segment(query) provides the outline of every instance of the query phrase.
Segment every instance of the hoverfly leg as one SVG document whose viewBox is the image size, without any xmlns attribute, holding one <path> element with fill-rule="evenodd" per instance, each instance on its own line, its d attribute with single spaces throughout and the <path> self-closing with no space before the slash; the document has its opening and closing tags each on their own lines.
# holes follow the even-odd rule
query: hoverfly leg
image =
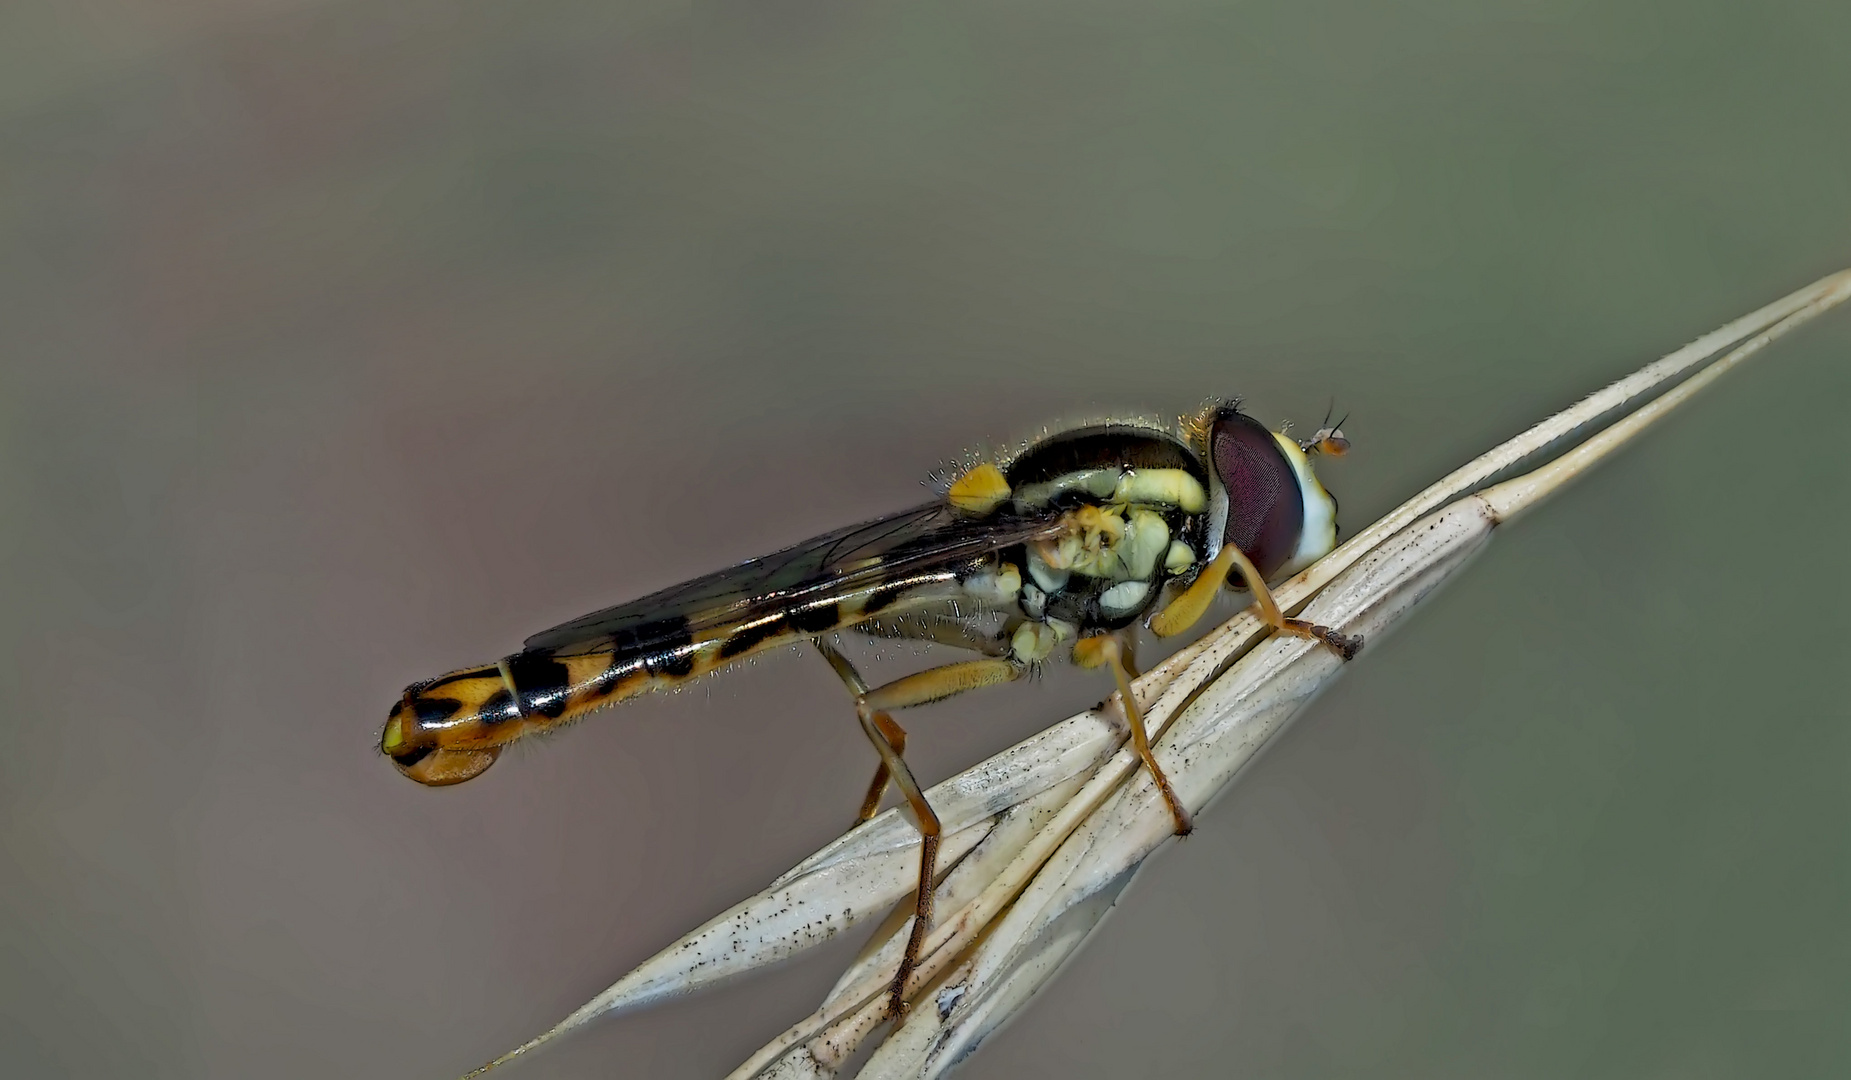
<svg viewBox="0 0 1851 1080">
<path fill-rule="evenodd" d="M 1279 632 L 1309 639 L 1327 647 L 1347 663 L 1362 649 L 1363 639 L 1359 636 L 1345 635 L 1329 627 L 1303 620 L 1284 616 L 1263 579 L 1248 557 L 1233 544 L 1224 545 L 1223 552 L 1230 553 L 1253 597 L 1263 621 Z"/>
<path fill-rule="evenodd" d="M 1154 757 L 1140 710 L 1131 689 L 1130 680 L 1135 677 L 1130 660 L 1131 644 L 1128 635 L 1121 632 L 1081 638 L 1074 646 L 1073 657 L 1077 665 L 1086 668 L 1109 666 L 1116 681 L 1122 706 L 1130 729 L 1134 749 L 1157 785 L 1173 817 L 1177 836 L 1187 836 L 1193 829 L 1193 817 L 1176 794 L 1169 779 Z"/>
<path fill-rule="evenodd" d="M 871 820 L 878 812 L 890 780 L 890 773 L 884 757 L 878 765 L 857 817 L 857 824 Z M 877 712 L 872 719 L 896 755 L 903 755 L 907 736 L 907 732 L 887 714 Z"/>
<path fill-rule="evenodd" d="M 1285 618 L 1279 628 L 1283 632 L 1307 638 L 1324 645 L 1345 661 L 1353 660 L 1363 647 L 1363 638 L 1359 635 L 1345 635 L 1330 627 L 1294 618 Z"/>
<path fill-rule="evenodd" d="M 882 760 L 863 806 L 864 821 L 877 806 L 889 779 L 899 788 L 913 814 L 922 837 L 921 857 L 912 928 L 891 988 L 889 1011 L 898 1020 L 907 1012 L 906 992 L 932 920 L 940 822 L 901 756 L 906 734 L 888 714 L 888 710 L 926 703 L 969 690 L 1012 681 L 1026 673 L 1027 667 L 1005 659 L 983 659 L 943 665 L 871 689 L 843 653 L 819 637 L 811 641 L 840 677 L 855 700 L 857 719 Z"/>
<path fill-rule="evenodd" d="M 914 816 L 922 838 L 919 877 L 916 892 L 913 924 L 891 989 L 889 1010 L 896 1020 L 903 1019 L 907 1010 L 906 990 L 931 923 L 935 894 L 936 863 L 941 831 L 940 822 L 900 754 L 883 730 L 894 722 L 885 713 L 870 709 L 864 702 L 857 705 L 857 715 L 865 733 L 882 759 L 882 764 L 904 796 Z"/>
<path fill-rule="evenodd" d="M 1207 612 L 1213 600 L 1226 582 L 1235 556 L 1244 559 L 1234 544 L 1223 544 L 1221 550 L 1197 575 L 1194 581 L 1180 593 L 1170 598 L 1167 604 L 1149 620 L 1148 626 L 1158 637 L 1168 637 L 1187 631 Z"/>
<path fill-rule="evenodd" d="M 885 624 L 859 624 L 854 629 L 878 638 L 924 641 L 977 652 L 987 656 L 1000 657 L 1008 655 L 1008 642 L 996 635 L 985 633 L 969 620 L 931 612 L 919 612 L 916 617 Z M 856 822 L 868 821 L 877 814 L 889 781 L 889 773 L 884 761 L 878 764 Z M 877 722 L 897 753 L 904 753 L 907 732 L 886 714 L 878 714 Z M 866 693 L 865 687 L 858 691 L 851 686 L 851 693 Z"/>
<path fill-rule="evenodd" d="M 862 693 L 861 697 L 873 710 L 886 711 L 930 703 L 965 692 L 1015 681 L 1027 675 L 1027 666 L 1013 659 L 985 658 L 947 664 L 909 675 Z"/>
<path fill-rule="evenodd" d="M 1132 634 L 1125 632 L 1121 632 L 1115 635 L 1119 645 L 1119 662 L 1127 678 L 1133 680 L 1139 678 L 1142 673 L 1138 665 L 1136 657 L 1136 641 Z"/>
<path fill-rule="evenodd" d="M 1192 584 L 1149 621 L 1151 629 L 1160 636 L 1169 636 L 1186 630 L 1206 612 L 1213 594 L 1225 582 L 1231 571 L 1237 570 L 1252 595 L 1261 620 L 1276 631 L 1310 639 L 1327 647 L 1345 661 L 1352 660 L 1364 645 L 1361 636 L 1346 635 L 1326 626 L 1284 616 L 1263 579 L 1248 557 L 1235 544 L 1223 544 L 1217 555 Z"/>
</svg>

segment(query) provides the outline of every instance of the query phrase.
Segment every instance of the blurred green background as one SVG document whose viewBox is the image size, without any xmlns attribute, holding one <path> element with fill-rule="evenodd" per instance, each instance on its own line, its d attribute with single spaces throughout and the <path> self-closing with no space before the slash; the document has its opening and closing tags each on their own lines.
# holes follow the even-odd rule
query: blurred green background
<svg viewBox="0 0 1851 1080">
<path fill-rule="evenodd" d="M 597 718 L 455 790 L 416 789 L 373 753 L 379 723 L 405 682 L 504 654 L 539 627 L 911 502 L 934 466 L 1071 416 L 1188 410 L 1208 394 L 1242 393 L 1259 417 L 1314 425 L 1334 398 L 1356 450 L 1324 471 L 1352 531 L 1479 450 L 1663 351 L 1851 260 L 1851 7 L 1841 3 L 1314 2 L 875 5 L 15 0 L 0 10 L 0 477 L 6 753 L 0 755 L 0 1060 L 18 1077 L 448 1077 L 531 1036 L 672 938 L 768 880 L 846 825 L 874 760 L 824 665 L 795 653 Z M 1516 530 L 1397 636 L 1381 641 L 1133 891 L 1090 948 L 964 1076 L 1813 1077 L 1851 1072 L 1851 807 L 1845 696 L 1851 315 L 1796 336 Z M 507 1076 L 716 1076 L 812 1006 L 857 944 L 846 940 L 777 973 L 597 1028 Z M 1059 668 L 1042 681 L 911 714 L 911 758 L 934 781 L 1105 694 L 1098 678 Z"/>
</svg>

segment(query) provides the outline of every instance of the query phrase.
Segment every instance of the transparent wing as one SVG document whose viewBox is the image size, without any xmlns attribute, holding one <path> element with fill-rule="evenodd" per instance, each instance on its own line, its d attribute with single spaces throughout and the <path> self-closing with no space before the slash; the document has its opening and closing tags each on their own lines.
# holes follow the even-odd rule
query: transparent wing
<svg viewBox="0 0 1851 1080">
<path fill-rule="evenodd" d="M 939 571 L 948 573 L 976 558 L 1060 531 L 1057 511 L 1020 514 L 1004 510 L 979 519 L 966 516 L 940 501 L 827 533 L 791 547 L 562 624 L 528 638 L 524 648 L 568 655 L 581 645 L 588 651 L 605 649 L 616 639 L 629 649 L 669 643 L 689 632 L 744 623 L 797 606 L 811 605 Z"/>
</svg>

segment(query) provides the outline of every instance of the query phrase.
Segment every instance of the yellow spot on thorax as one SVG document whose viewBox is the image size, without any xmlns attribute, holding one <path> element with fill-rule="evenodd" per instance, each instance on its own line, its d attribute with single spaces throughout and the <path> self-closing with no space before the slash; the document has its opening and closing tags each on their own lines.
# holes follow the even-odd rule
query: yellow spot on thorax
<svg viewBox="0 0 1851 1080">
<path fill-rule="evenodd" d="M 1010 497 L 1011 490 L 1006 478 L 994 464 L 984 463 L 972 468 L 952 483 L 947 493 L 948 502 L 957 510 L 979 516 L 989 514 Z"/>
<path fill-rule="evenodd" d="M 1145 469 L 1125 472 L 1118 481 L 1113 496 L 1114 502 L 1172 505 L 1190 514 L 1200 513 L 1206 506 L 1207 498 L 1201 483 L 1185 469 Z"/>
</svg>

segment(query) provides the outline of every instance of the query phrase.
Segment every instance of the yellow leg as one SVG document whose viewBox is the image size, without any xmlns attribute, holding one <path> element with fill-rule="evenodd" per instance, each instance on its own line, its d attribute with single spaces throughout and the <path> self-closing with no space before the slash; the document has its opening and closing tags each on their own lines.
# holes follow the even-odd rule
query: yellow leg
<svg viewBox="0 0 1851 1080">
<path fill-rule="evenodd" d="M 1130 632 L 1121 632 L 1115 635 L 1119 643 L 1120 662 L 1128 679 L 1136 679 L 1142 674 L 1136 660 L 1136 644 L 1135 639 Z"/>
<path fill-rule="evenodd" d="M 859 706 L 864 703 L 883 716 L 883 732 L 898 752 L 903 752 L 906 736 L 904 729 L 886 715 L 886 711 L 929 703 L 966 691 L 1013 681 L 1022 677 L 1028 669 L 1012 661 L 997 659 L 976 660 L 943 665 L 870 689 L 852 665 L 838 650 L 819 639 L 811 639 L 844 683 Z M 875 815 L 890 778 L 890 771 L 883 760 L 877 769 L 857 820 L 866 821 Z"/>
<path fill-rule="evenodd" d="M 1074 646 L 1073 655 L 1076 664 L 1087 669 L 1109 665 L 1116 681 L 1124 712 L 1130 728 L 1134 749 L 1158 786 L 1172 814 L 1178 835 L 1188 835 L 1193 829 L 1192 815 L 1181 803 L 1169 779 L 1154 757 L 1143 720 L 1130 686 L 1132 675 L 1126 656 L 1130 642 L 1121 634 L 1108 634 L 1083 638 Z"/>
<path fill-rule="evenodd" d="M 1237 550 L 1233 544 L 1224 544 L 1217 556 L 1204 567 L 1188 588 L 1173 598 L 1148 622 L 1151 629 L 1158 637 L 1169 637 L 1185 631 L 1195 624 L 1204 615 L 1226 581 L 1233 564 L 1233 555 Z"/>
<path fill-rule="evenodd" d="M 1194 582 L 1151 620 L 1150 627 L 1160 637 L 1172 636 L 1193 626 L 1206 612 L 1215 594 L 1227 580 L 1231 570 L 1237 570 L 1253 596 L 1263 621 L 1277 631 L 1307 638 L 1322 643 L 1348 662 L 1359 652 L 1363 644 L 1362 637 L 1345 635 L 1325 626 L 1284 616 L 1257 569 L 1236 545 L 1227 542 Z"/>
<path fill-rule="evenodd" d="M 932 919 L 937 855 L 941 831 L 940 822 L 902 757 L 906 734 L 885 710 L 930 702 L 962 691 L 1017 679 L 1026 669 L 1009 661 L 985 659 L 952 664 L 908 676 L 871 691 L 845 655 L 818 637 L 811 640 L 847 687 L 855 700 L 858 721 L 882 760 L 862 809 L 863 821 L 877 809 L 889 778 L 900 789 L 919 826 L 922 842 L 913 924 L 890 993 L 890 1012 L 899 1019 L 907 1010 L 906 990 Z"/>
<path fill-rule="evenodd" d="M 878 765 L 857 818 L 858 823 L 870 820 L 877 814 L 890 779 L 890 772 L 884 757 Z M 874 722 L 896 755 L 903 755 L 907 736 L 906 731 L 885 713 L 874 713 Z"/>
<path fill-rule="evenodd" d="M 881 710 L 904 708 L 929 703 L 972 690 L 1007 683 L 1021 678 L 1028 670 L 1025 666 L 1008 659 L 988 658 L 952 663 L 900 678 L 865 693 L 865 697 L 872 707 Z"/>
</svg>

